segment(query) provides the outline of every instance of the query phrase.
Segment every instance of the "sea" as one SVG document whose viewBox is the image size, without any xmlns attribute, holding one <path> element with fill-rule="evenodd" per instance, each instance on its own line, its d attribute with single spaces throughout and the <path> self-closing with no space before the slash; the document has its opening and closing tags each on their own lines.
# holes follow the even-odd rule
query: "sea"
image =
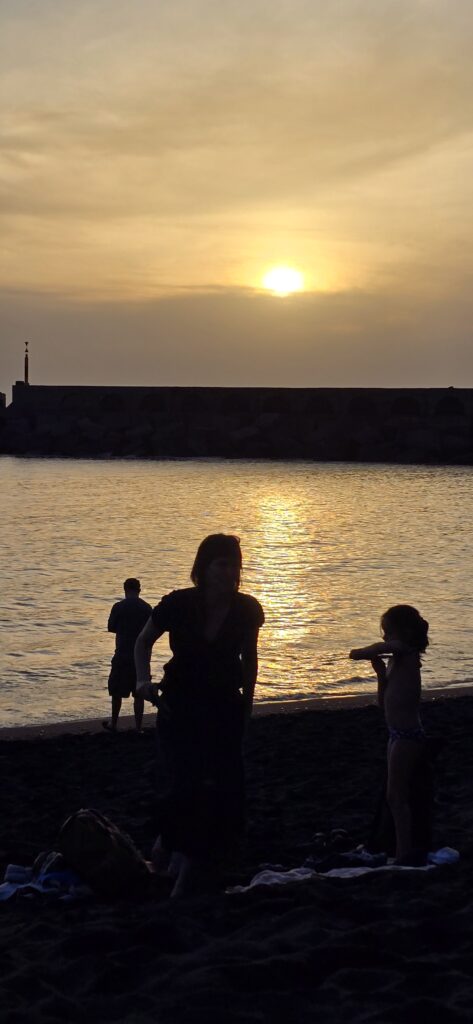
<svg viewBox="0 0 473 1024">
<path fill-rule="evenodd" d="M 131 575 L 141 579 L 143 597 L 153 606 L 169 591 L 191 585 L 189 576 L 197 546 L 208 533 L 225 532 L 240 536 L 244 563 L 241 589 L 259 598 L 267 618 L 260 634 L 257 700 L 268 702 L 375 693 L 375 681 L 369 664 L 349 662 L 348 650 L 380 639 L 380 615 L 394 603 L 413 603 L 429 621 L 431 644 L 423 660 L 423 683 L 427 689 L 473 684 L 473 468 L 236 460 L 83 460 L 0 457 L 0 519 L 2 526 L 0 692 L 0 727 L 106 717 L 109 707 L 107 680 L 115 638 L 106 631 L 110 606 L 123 596 L 122 581 Z M 154 647 L 152 671 L 157 680 L 170 654 L 165 636 Z"/>
</svg>

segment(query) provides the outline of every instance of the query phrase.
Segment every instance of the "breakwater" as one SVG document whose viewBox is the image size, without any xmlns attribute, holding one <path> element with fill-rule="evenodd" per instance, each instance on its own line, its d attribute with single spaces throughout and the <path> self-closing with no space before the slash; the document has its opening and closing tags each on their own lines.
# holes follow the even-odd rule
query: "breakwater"
<svg viewBox="0 0 473 1024">
<path fill-rule="evenodd" d="M 464 464 L 473 464 L 473 389 L 409 389 L 172 387 L 42 386 L 18 382 L 12 388 L 12 403 L 0 410 L 0 452 L 5 454 L 84 457 L 213 457 Z"/>
</svg>

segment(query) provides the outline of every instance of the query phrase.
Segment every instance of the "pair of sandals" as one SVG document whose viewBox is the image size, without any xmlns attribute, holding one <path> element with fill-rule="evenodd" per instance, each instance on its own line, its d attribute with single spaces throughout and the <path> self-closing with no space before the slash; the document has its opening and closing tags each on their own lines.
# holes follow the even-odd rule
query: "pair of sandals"
<svg viewBox="0 0 473 1024">
<path fill-rule="evenodd" d="M 104 730 L 112 734 L 116 735 L 118 731 L 118 727 L 113 727 L 111 722 L 108 720 L 102 720 L 102 726 Z M 138 730 L 135 730 L 138 735 L 144 735 L 144 731 L 142 728 Z"/>
</svg>

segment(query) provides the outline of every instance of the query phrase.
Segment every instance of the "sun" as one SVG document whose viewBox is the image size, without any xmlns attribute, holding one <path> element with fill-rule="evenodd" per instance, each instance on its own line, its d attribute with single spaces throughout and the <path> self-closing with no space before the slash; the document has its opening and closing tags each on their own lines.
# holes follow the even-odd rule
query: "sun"
<svg viewBox="0 0 473 1024">
<path fill-rule="evenodd" d="M 293 293 L 302 291 L 304 287 L 304 279 L 302 273 L 298 270 L 292 267 L 286 266 L 278 266 L 272 268 L 266 272 L 262 279 L 262 284 L 265 289 L 280 297 L 284 297 Z"/>
</svg>

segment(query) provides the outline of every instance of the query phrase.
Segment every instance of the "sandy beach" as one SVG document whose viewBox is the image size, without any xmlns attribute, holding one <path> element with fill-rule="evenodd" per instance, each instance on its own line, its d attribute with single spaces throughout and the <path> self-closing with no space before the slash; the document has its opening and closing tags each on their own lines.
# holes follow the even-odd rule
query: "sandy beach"
<svg viewBox="0 0 473 1024">
<path fill-rule="evenodd" d="M 438 693 L 424 704 L 423 716 L 428 732 L 447 741 L 436 765 L 435 846 L 451 846 L 461 851 L 460 865 L 428 871 L 386 872 L 349 880 L 319 878 L 282 887 L 256 888 L 245 894 L 201 896 L 170 902 L 161 895 L 133 902 L 61 904 L 20 901 L 1 905 L 0 918 L 2 938 L 2 1022 L 125 1021 L 140 1024 L 222 1024 L 227 1021 L 277 1022 L 403 1022 L 470 1021 L 473 1007 L 472 954 L 473 768 L 473 695 L 460 691 L 452 700 Z M 246 884 L 263 861 L 294 867 L 304 862 L 314 832 L 345 827 L 359 844 L 367 837 L 383 774 L 385 735 L 377 707 L 333 704 L 290 713 L 258 714 L 252 722 L 246 744 L 249 825 L 241 856 L 226 881 L 229 885 Z M 113 738 L 90 722 L 75 729 L 72 724 L 0 736 L 2 767 L 0 870 L 9 862 L 30 865 L 40 850 L 54 847 L 59 826 L 71 812 L 83 806 L 97 807 L 128 832 L 147 856 L 155 834 L 153 807 L 156 784 L 153 728 L 140 737 L 128 730 Z"/>
</svg>

